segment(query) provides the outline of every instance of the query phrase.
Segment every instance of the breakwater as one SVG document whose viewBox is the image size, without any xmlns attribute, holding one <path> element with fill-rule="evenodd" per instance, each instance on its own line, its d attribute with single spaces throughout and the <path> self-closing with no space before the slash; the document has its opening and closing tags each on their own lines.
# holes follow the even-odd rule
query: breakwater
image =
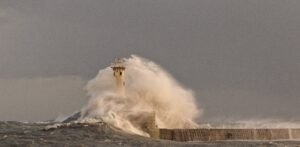
<svg viewBox="0 0 300 147">
<path fill-rule="evenodd" d="M 300 139 L 300 129 L 283 129 L 277 128 L 275 129 L 159 129 L 159 138 L 162 139 L 178 141 L 208 141 L 229 140 L 287 140 Z"/>
</svg>

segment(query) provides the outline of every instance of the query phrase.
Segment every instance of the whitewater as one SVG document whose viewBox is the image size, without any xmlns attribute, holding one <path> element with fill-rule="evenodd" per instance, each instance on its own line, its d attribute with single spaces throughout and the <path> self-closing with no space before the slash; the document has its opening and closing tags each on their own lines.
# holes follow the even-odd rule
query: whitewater
<svg viewBox="0 0 300 147">
<path fill-rule="evenodd" d="M 202 110 L 197 107 L 193 91 L 182 86 L 165 70 L 157 64 L 147 59 L 134 55 L 129 58 L 123 59 L 123 63 L 126 69 L 124 77 L 125 85 L 123 94 L 116 92 L 116 83 L 112 68 L 109 66 L 99 71 L 98 75 L 87 84 L 86 88 L 89 99 L 87 105 L 82 108 L 80 119 L 94 118 L 103 120 L 104 122 L 122 130 L 126 132 L 146 136 L 150 136 L 141 129 L 141 124 L 147 115 L 151 114 L 155 114 L 156 125 L 160 128 L 195 128 L 199 126 L 194 120 L 201 116 Z"/>
</svg>

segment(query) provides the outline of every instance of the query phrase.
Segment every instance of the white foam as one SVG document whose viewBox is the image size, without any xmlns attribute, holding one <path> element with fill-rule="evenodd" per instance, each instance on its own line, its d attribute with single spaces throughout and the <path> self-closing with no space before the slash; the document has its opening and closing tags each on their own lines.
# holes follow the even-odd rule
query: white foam
<svg viewBox="0 0 300 147">
<path fill-rule="evenodd" d="M 100 70 L 96 78 L 95 78 L 89 82 L 86 88 L 90 97 L 88 104 L 82 109 L 83 118 L 99 118 L 108 123 L 125 131 L 145 136 L 149 136 L 144 132 L 142 130 L 140 124 L 142 116 L 148 113 L 154 112 L 156 115 L 156 119 L 158 127 L 163 128 L 193 128 L 198 126 L 193 120 L 201 114 L 201 112 L 197 107 L 195 103 L 195 99 L 192 91 L 183 87 L 168 73 L 158 65 L 151 61 L 135 56 L 131 56 L 131 58 L 125 59 L 125 84 L 126 82 L 125 91 L 125 95 L 123 96 L 115 92 L 115 80 L 113 76 L 113 72 L 110 67 Z"/>
</svg>

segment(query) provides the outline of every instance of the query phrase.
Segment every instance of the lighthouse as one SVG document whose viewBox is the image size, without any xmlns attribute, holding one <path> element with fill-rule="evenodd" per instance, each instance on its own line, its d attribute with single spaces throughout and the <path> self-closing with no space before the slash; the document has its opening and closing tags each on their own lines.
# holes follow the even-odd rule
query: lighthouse
<svg viewBox="0 0 300 147">
<path fill-rule="evenodd" d="M 124 65 L 124 59 L 117 58 L 116 60 L 115 58 L 115 62 L 111 64 L 111 68 L 113 69 L 113 75 L 115 79 L 116 87 L 116 92 L 121 95 L 124 95 L 124 91 L 125 83 L 124 79 L 125 69 L 126 69 Z"/>
</svg>

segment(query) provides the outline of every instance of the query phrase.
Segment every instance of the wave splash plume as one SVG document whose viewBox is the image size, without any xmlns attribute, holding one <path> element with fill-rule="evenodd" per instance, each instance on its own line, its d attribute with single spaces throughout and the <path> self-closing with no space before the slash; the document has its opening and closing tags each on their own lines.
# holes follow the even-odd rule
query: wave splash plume
<svg viewBox="0 0 300 147">
<path fill-rule="evenodd" d="M 90 118 L 97 118 L 101 119 L 105 122 L 126 132 L 146 136 L 150 136 L 142 130 L 141 125 L 142 123 L 148 115 L 155 114 L 156 123 L 159 128 L 195 128 L 199 126 L 193 120 L 201 114 L 201 110 L 197 108 L 193 92 L 183 87 L 167 72 L 158 65 L 151 61 L 134 55 L 133 54 L 130 58 L 124 59 L 124 65 L 126 68 L 124 78 L 125 83 L 124 94 L 121 94 L 116 91 L 115 79 L 113 75 L 113 71 L 110 67 L 100 70 L 97 76 L 89 82 L 86 88 L 90 99 L 87 105 L 82 110 L 81 119 Z"/>
</svg>

